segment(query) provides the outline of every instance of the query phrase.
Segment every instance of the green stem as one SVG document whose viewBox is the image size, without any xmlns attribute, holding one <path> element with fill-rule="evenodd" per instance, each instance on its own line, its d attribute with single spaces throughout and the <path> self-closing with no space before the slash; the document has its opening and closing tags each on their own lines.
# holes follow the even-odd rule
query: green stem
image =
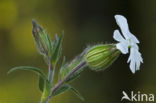
<svg viewBox="0 0 156 103">
<path fill-rule="evenodd" d="M 54 69 L 50 59 L 48 59 L 49 63 L 49 66 L 48 70 L 49 68 L 48 77 L 48 81 L 50 85 L 50 88 L 48 87 L 46 83 L 44 83 L 45 85 L 44 86 L 44 90 L 42 94 L 41 101 L 40 103 L 49 103 L 49 99 L 48 101 L 47 99 L 50 94 L 52 90 L 53 81 L 54 75 L 54 70 L 56 69 Z"/>
<path fill-rule="evenodd" d="M 54 74 L 54 70 L 51 62 L 49 62 L 49 67 L 48 80 L 51 85 L 52 85 Z"/>
</svg>

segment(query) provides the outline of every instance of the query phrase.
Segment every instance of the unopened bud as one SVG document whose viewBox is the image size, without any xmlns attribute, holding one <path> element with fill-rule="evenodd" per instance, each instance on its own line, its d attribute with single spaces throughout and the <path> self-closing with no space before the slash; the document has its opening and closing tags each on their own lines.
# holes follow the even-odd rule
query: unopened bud
<svg viewBox="0 0 156 103">
<path fill-rule="evenodd" d="M 33 27 L 32 32 L 37 46 L 38 50 L 42 55 L 46 55 L 47 56 L 51 48 L 50 45 L 51 47 L 51 43 L 49 38 L 45 31 L 37 24 L 35 20 L 32 20 Z"/>
<path fill-rule="evenodd" d="M 102 45 L 97 45 L 93 47 L 88 50 L 85 57 L 86 61 L 87 62 L 89 67 L 93 70 L 98 71 L 103 70 L 105 69 L 113 63 L 119 55 L 120 53 L 120 52 L 117 48 L 116 50 L 116 46 L 112 44 L 100 44 Z"/>
</svg>

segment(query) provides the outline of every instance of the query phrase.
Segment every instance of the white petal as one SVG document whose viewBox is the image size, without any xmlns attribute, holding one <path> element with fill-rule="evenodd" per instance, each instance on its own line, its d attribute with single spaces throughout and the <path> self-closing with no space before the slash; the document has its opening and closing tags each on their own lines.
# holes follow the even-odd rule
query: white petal
<svg viewBox="0 0 156 103">
<path fill-rule="evenodd" d="M 115 30 L 113 34 L 113 38 L 117 41 L 121 42 L 125 40 L 121 34 L 120 34 L 119 30 Z"/>
<path fill-rule="evenodd" d="M 117 44 L 116 45 L 117 49 L 119 49 L 123 54 L 127 54 L 128 52 L 128 45 L 127 41 L 122 41 L 124 42 L 121 42 Z"/>
<path fill-rule="evenodd" d="M 130 63 L 130 69 L 132 73 L 135 73 L 136 69 L 135 68 L 135 63 L 136 62 L 132 61 Z"/>
<path fill-rule="evenodd" d="M 135 51 L 136 49 L 131 47 L 130 51 L 130 55 L 128 59 L 127 63 L 135 60 Z"/>
<path fill-rule="evenodd" d="M 136 43 L 132 43 L 131 47 L 137 50 L 139 50 L 139 48 L 137 44 Z"/>
<path fill-rule="evenodd" d="M 143 58 L 142 60 L 141 53 L 137 50 L 139 49 L 134 48 L 133 46 L 130 50 L 130 55 L 128 59 L 128 62 L 130 62 L 130 69 L 134 74 L 135 72 L 135 71 L 140 69 L 140 64 L 143 63 Z"/>
<path fill-rule="evenodd" d="M 133 34 L 129 32 L 128 36 L 129 34 L 130 36 L 130 38 L 133 42 L 138 43 L 139 43 L 139 41 Z"/>
<path fill-rule="evenodd" d="M 135 55 L 136 53 L 136 70 L 139 70 L 140 68 L 140 64 L 143 63 L 143 58 L 142 60 L 141 53 L 138 51 L 136 51 Z"/>
<path fill-rule="evenodd" d="M 129 28 L 128 25 L 127 20 L 124 16 L 120 15 L 115 15 L 115 17 L 116 21 L 122 32 L 122 33 L 126 39 L 130 38 Z"/>
<path fill-rule="evenodd" d="M 135 48 L 131 48 L 130 51 L 130 55 L 128 59 L 128 62 L 130 62 L 130 71 L 131 69 L 132 73 L 135 73 L 136 69 L 136 66 L 135 61 L 136 63 L 135 59 L 136 61 L 135 52 L 136 49 Z"/>
<path fill-rule="evenodd" d="M 140 63 L 139 58 L 137 62 L 136 60 L 136 70 L 140 70 L 140 66 L 141 62 Z"/>
</svg>

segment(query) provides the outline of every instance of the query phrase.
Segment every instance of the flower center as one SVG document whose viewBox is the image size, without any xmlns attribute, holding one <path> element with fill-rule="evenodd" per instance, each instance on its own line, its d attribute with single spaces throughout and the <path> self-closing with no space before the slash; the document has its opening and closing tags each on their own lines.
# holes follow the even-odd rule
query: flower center
<svg viewBox="0 0 156 103">
<path fill-rule="evenodd" d="M 128 39 L 127 40 L 128 44 L 128 48 L 131 48 L 133 44 L 132 39 L 130 38 Z"/>
</svg>

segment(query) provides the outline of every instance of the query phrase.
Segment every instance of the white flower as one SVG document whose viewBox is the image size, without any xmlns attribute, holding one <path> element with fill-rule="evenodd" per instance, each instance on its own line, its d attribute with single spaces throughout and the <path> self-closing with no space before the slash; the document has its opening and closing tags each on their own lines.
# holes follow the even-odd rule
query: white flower
<svg viewBox="0 0 156 103">
<path fill-rule="evenodd" d="M 139 52 L 139 48 L 137 44 L 139 43 L 139 41 L 129 30 L 129 29 L 128 25 L 127 20 L 124 16 L 120 15 L 115 15 L 115 18 L 117 23 L 120 28 L 123 35 L 122 37 L 121 32 L 120 34 L 119 30 L 115 30 L 114 33 L 113 37 L 116 41 L 120 42 L 116 44 L 117 49 L 118 49 L 122 52 L 120 53 L 127 54 L 129 51 L 129 47 L 130 49 L 130 55 L 127 62 L 128 64 L 130 61 L 130 71 L 131 69 L 132 73 L 135 73 L 135 71 L 139 70 L 141 62 L 142 64 L 143 62 L 143 58 L 141 57 L 141 53 Z"/>
</svg>

